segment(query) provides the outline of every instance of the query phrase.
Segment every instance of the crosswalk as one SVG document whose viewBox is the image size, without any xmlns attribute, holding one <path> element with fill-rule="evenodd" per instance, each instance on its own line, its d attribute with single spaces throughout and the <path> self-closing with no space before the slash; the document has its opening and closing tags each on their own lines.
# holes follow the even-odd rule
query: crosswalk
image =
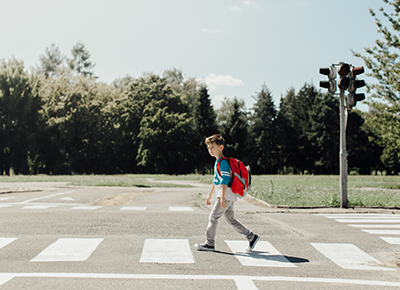
<svg viewBox="0 0 400 290">
<path fill-rule="evenodd" d="M 150 209 L 146 206 L 132 206 L 110 207 L 96 206 L 80 204 L 71 204 L 53 203 L 55 204 L 47 203 L 20 203 L 0 203 L 0 211 L 13 208 L 17 208 L 25 210 L 40 210 L 59 209 L 82 210 L 91 211 L 108 208 L 108 209 L 112 209 L 124 211 L 145 211 Z M 194 208 L 190 206 L 165 206 L 164 209 L 165 211 L 174 212 L 193 212 Z"/>
<path fill-rule="evenodd" d="M 310 249 L 314 248 L 316 250 L 325 257 L 324 261 L 328 264 L 335 264 L 343 269 L 356 270 L 397 271 L 393 268 L 387 267 L 380 261 L 363 251 L 354 244 L 310 243 Z M 202 254 L 196 251 L 191 247 L 189 239 L 144 239 L 140 257 L 139 263 L 174 264 L 192 264 L 197 263 L 194 256 Z M 38 254 L 27 262 L 33 263 L 50 262 L 82 262 L 88 260 L 94 252 L 99 251 L 99 246 L 106 238 L 60 238 L 45 248 Z M 246 253 L 247 241 L 239 240 L 226 240 L 224 241 L 231 251 L 233 255 L 231 256 L 243 266 L 250 267 L 257 267 L 294 268 L 299 267 L 287 257 L 274 247 L 270 242 L 261 240 L 257 245 L 254 250 Z M 0 256 L 6 254 L 14 249 L 10 249 L 10 245 L 20 238 L 14 237 L 0 237 Z"/>
<path fill-rule="evenodd" d="M 400 237 L 395 237 L 400 235 L 400 215 L 392 214 L 370 214 L 372 213 L 365 214 L 359 213 L 361 214 L 317 214 L 326 218 L 332 219 L 340 223 L 344 223 L 351 227 L 358 228 L 363 232 L 368 233 L 374 235 L 380 235 L 381 239 L 390 244 L 400 245 Z M 396 236 L 394 237 L 385 237 L 387 236 Z"/>
</svg>

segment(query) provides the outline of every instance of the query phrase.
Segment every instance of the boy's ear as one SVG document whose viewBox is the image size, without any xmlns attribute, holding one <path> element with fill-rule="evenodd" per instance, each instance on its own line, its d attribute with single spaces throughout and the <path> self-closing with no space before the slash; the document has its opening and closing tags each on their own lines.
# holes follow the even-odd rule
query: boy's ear
<svg viewBox="0 0 400 290">
<path fill-rule="evenodd" d="M 224 148 L 224 145 L 222 143 L 220 146 L 220 147 L 221 152 Z"/>
</svg>

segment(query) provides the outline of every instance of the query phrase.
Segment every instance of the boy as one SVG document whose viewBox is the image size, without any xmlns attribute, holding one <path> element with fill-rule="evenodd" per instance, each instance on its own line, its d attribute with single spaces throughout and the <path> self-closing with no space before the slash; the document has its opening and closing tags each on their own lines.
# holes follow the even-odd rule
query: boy
<svg viewBox="0 0 400 290">
<path fill-rule="evenodd" d="M 205 139 L 205 143 L 210 155 L 216 158 L 214 169 L 214 180 L 210 191 L 206 200 L 206 205 L 211 205 L 211 198 L 214 191 L 215 190 L 217 194 L 217 199 L 211 212 L 209 217 L 209 221 L 206 232 L 206 242 L 202 244 L 195 244 L 196 249 L 204 251 L 215 251 L 215 238 L 218 220 L 224 213 L 227 222 L 233 226 L 239 233 L 245 235 L 249 242 L 249 245 L 247 251 L 253 250 L 260 237 L 248 229 L 240 222 L 234 218 L 234 202 L 237 200 L 231 189 L 228 186 L 230 178 L 231 172 L 228 161 L 226 160 L 221 160 L 220 165 L 221 176 L 218 172 L 217 168 L 219 159 L 223 156 L 223 152 L 225 141 L 221 135 L 216 134 Z"/>
</svg>

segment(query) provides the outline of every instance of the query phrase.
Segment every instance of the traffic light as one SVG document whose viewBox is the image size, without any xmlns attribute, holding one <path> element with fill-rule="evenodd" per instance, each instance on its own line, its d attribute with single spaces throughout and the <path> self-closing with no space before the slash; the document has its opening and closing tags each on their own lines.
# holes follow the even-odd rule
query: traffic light
<svg viewBox="0 0 400 290">
<path fill-rule="evenodd" d="M 327 88 L 330 93 L 333 94 L 335 93 L 337 88 L 336 83 L 336 77 L 337 73 L 336 68 L 334 65 L 329 66 L 331 67 L 325 68 L 320 68 L 320 74 L 327 75 L 329 79 L 329 81 L 320 81 L 320 87 Z"/>
<path fill-rule="evenodd" d="M 352 107 L 356 106 L 357 101 L 361 101 L 365 99 L 365 95 L 363 93 L 359 94 L 356 94 L 356 89 L 365 86 L 365 84 L 364 80 L 356 80 L 356 76 L 361 74 L 364 73 L 364 69 L 361 65 L 361 67 L 351 67 L 349 75 L 350 80 L 348 89 L 349 93 L 347 99 L 347 106 Z"/>
<path fill-rule="evenodd" d="M 340 63 L 338 69 L 338 73 L 340 77 L 338 84 L 338 86 L 341 90 L 345 91 L 344 90 L 348 89 L 350 83 L 350 79 L 349 74 L 351 70 L 349 64 L 345 63 L 341 62 L 343 63 Z"/>
</svg>

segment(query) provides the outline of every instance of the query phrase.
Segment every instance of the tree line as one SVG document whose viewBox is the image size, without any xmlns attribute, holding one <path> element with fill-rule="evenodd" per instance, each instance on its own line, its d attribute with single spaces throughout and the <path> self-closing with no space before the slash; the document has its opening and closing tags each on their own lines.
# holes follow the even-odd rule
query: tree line
<svg viewBox="0 0 400 290">
<path fill-rule="evenodd" d="M 339 111 L 337 98 L 328 94 L 323 94 L 311 84 L 306 84 L 297 93 L 291 88 L 281 99 L 278 110 L 274 103 L 272 94 L 264 83 L 255 95 L 254 107 L 247 111 L 242 100 L 235 99 L 225 99 L 219 111 L 214 109 L 206 86 L 194 78 L 184 79 L 182 71 L 175 69 L 167 70 L 161 75 L 148 73 L 136 79 L 129 76 L 115 80 L 111 85 L 98 81 L 91 70 L 95 67 L 89 60 L 90 55 L 81 42 L 72 49 L 72 59 L 67 59 L 60 54 L 58 48 L 53 45 L 40 57 L 40 65 L 32 71 L 25 70 L 23 62 L 14 58 L 0 62 L 0 174 L 74 174 L 159 173 L 173 174 L 208 173 L 212 168 L 214 160 L 209 156 L 204 143 L 206 137 L 218 132 L 226 138 L 226 155 L 236 157 L 251 165 L 254 173 L 263 174 L 290 173 L 338 174 L 338 161 Z M 349 115 L 348 130 L 349 166 L 358 173 L 367 174 L 384 168 L 379 158 L 382 154 L 382 148 L 375 142 L 369 141 L 378 138 L 363 122 L 367 114 L 354 110 Z"/>
<path fill-rule="evenodd" d="M 218 132 L 227 140 L 225 155 L 235 157 L 251 165 L 253 173 L 261 174 L 339 174 L 339 101 L 337 97 L 318 89 L 312 84 L 305 83 L 297 93 L 292 87 L 281 97 L 278 105 L 274 104 L 272 93 L 264 83 L 254 95 L 254 106 L 247 110 L 242 99 L 224 99 L 220 109 L 215 111 L 206 85 L 192 77 L 184 78 L 182 70 L 168 69 L 160 75 L 146 73 L 137 78 L 127 76 L 117 79 L 111 84 L 99 82 L 93 71 L 95 64 L 90 61 L 90 54 L 82 43 L 78 42 L 71 50 L 71 57 L 63 56 L 56 45 L 49 46 L 39 58 L 40 64 L 29 71 L 25 69 L 23 61 L 14 58 L 0 61 L 0 174 L 106 174 L 129 173 L 163 173 L 168 174 L 211 173 L 214 161 L 209 155 L 204 144 L 204 138 Z M 400 73 L 398 58 L 400 22 L 399 12 L 389 14 L 382 8 L 382 12 L 392 25 L 392 31 L 383 25 L 371 9 L 370 14 L 375 17 L 379 32 L 384 36 L 384 40 L 377 40 L 377 46 L 365 49 L 366 55 L 354 52 L 355 56 L 362 58 L 370 71 L 369 75 L 377 79 L 378 83 L 367 86 L 371 94 L 368 113 L 353 109 L 348 110 L 347 133 L 348 171 L 360 174 L 382 173 L 387 174 L 398 174 L 400 170 L 400 126 L 399 85 Z M 400 5 L 395 1 L 383 1 L 400 11 Z"/>
</svg>

